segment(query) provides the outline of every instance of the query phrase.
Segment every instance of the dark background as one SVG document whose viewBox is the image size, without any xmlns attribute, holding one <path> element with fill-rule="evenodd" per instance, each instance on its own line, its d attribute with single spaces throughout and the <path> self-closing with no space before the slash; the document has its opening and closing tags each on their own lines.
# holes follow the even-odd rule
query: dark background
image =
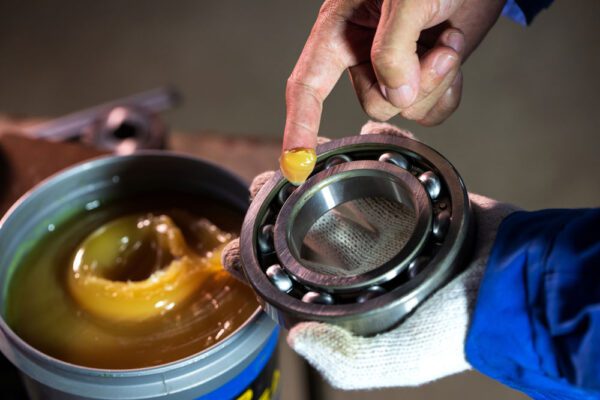
<svg viewBox="0 0 600 400">
<path fill-rule="evenodd" d="M 284 123 L 284 84 L 299 54 L 321 3 L 317 1 L 90 1 L 72 0 L 56 2 L 0 0 L 0 113 L 40 116 L 55 116 L 166 83 L 174 83 L 185 95 L 185 103 L 166 117 L 174 129 L 192 134 L 205 130 L 219 131 L 226 135 L 255 135 L 279 140 Z M 557 0 L 550 10 L 541 13 L 527 29 L 507 20 L 501 20 L 466 64 L 462 107 L 444 124 L 435 128 L 422 128 L 396 118 L 396 124 L 414 129 L 418 136 L 448 157 L 461 172 L 469 189 L 528 208 L 599 206 L 600 200 L 600 112 L 597 98 L 600 87 L 600 32 L 599 25 L 600 4 L 598 0 Z M 392 390 L 374 393 L 339 394 L 324 386 L 322 390 L 327 399 L 387 398 L 420 399 L 498 399 L 521 398 L 482 378 L 473 374 L 447 379 L 422 389 Z M 366 119 L 345 76 L 326 103 L 321 134 L 332 137 L 356 134 Z M 285 350 L 284 399 L 305 398 L 298 360 Z"/>
</svg>

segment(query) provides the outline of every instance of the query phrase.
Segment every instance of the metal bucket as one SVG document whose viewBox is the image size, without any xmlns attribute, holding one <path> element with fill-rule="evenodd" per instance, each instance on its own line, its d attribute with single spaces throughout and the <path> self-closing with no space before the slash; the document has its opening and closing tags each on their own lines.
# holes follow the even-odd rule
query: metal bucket
<svg viewBox="0 0 600 400">
<path fill-rule="evenodd" d="M 4 320 L 7 291 L 16 264 L 14 260 L 36 245 L 36 239 L 50 230 L 54 217 L 85 209 L 89 203 L 97 200 L 108 201 L 145 193 L 174 190 L 196 196 L 209 196 L 243 212 L 249 204 L 247 186 L 238 178 L 219 167 L 196 158 L 164 152 L 144 152 L 133 155 L 105 157 L 74 166 L 48 179 L 26 194 L 9 210 L 0 223 L 0 311 L 0 350 L 22 373 L 29 396 L 35 399 L 228 399 L 240 398 L 244 400 L 277 398 L 278 373 L 275 352 L 279 330 L 269 317 L 258 309 L 248 321 L 226 339 L 199 353 L 181 360 L 153 367 L 125 370 L 94 369 L 68 363 L 42 353 L 17 336 Z"/>
</svg>

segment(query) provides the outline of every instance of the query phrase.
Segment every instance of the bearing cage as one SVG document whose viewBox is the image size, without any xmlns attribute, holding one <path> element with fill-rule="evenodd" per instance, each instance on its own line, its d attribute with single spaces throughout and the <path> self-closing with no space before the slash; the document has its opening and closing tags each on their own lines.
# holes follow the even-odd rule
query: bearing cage
<svg viewBox="0 0 600 400">
<path fill-rule="evenodd" d="M 458 272 L 468 251 L 472 220 L 468 195 L 460 176 L 449 162 L 434 150 L 416 140 L 390 135 L 362 135 L 328 142 L 317 148 L 317 164 L 307 183 L 296 189 L 288 183 L 279 172 L 263 186 L 252 203 L 245 219 L 240 239 L 242 263 L 246 276 L 256 292 L 265 310 L 285 328 L 302 321 L 320 321 L 340 325 L 360 335 L 370 335 L 389 329 L 405 317 L 419 304 Z M 431 217 L 422 243 L 416 247 L 408 243 L 398 252 L 415 247 L 418 251 L 408 251 L 410 258 L 403 259 L 394 271 L 370 280 L 364 278 L 359 284 L 339 285 L 327 281 L 353 281 L 333 278 L 329 280 L 314 280 L 315 273 L 301 273 L 302 265 L 289 250 L 289 232 L 286 225 L 291 214 L 283 212 L 294 207 L 293 201 L 303 196 L 294 192 L 307 192 L 325 178 L 331 178 L 360 166 L 391 173 L 404 174 L 408 171 L 412 177 L 404 180 L 419 180 L 429 203 Z M 295 258 L 295 268 L 288 267 Z M 414 187 L 416 193 L 421 189 Z"/>
</svg>

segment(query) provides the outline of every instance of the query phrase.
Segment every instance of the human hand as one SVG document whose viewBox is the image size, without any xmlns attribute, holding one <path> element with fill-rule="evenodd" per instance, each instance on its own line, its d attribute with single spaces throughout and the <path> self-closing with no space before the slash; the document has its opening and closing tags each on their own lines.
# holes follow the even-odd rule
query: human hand
<svg viewBox="0 0 600 400">
<path fill-rule="evenodd" d="M 283 150 L 302 148 L 313 149 L 316 145 L 323 103 L 344 71 L 348 69 L 355 90 L 362 107 L 372 119 L 386 120 L 398 114 L 425 125 L 435 125 L 446 119 L 457 107 L 461 98 L 462 78 L 460 65 L 476 47 L 498 18 L 506 0 L 325 0 L 310 35 L 287 84 L 286 93 L 287 113 L 283 144 Z"/>
<path fill-rule="evenodd" d="M 290 329 L 287 340 L 290 346 L 320 372 L 325 379 L 334 387 L 347 390 L 416 386 L 471 369 L 465 357 L 464 348 L 468 328 L 475 304 L 479 287 L 497 230 L 502 220 L 518 208 L 475 194 L 469 194 L 477 226 L 474 255 L 465 270 L 445 286 L 437 291 L 400 324 L 391 330 L 371 337 L 358 336 L 338 326 L 316 322 L 303 322 Z"/>
<path fill-rule="evenodd" d="M 445 286 L 436 292 L 399 325 L 387 332 L 370 337 L 359 337 L 339 326 L 316 322 L 304 322 L 293 327 L 288 334 L 288 342 L 292 348 L 306 359 L 334 386 L 346 390 L 420 385 L 470 368 L 464 356 L 464 342 L 480 283 L 491 248 L 501 221 L 518 208 L 475 194 L 469 194 L 477 226 L 473 257 L 463 272 Z M 240 279 L 244 280 L 239 251 L 239 240 L 234 240 L 223 250 L 223 263 L 225 268 Z M 413 137 L 410 133 L 387 124 L 368 123 L 360 134 L 378 133 Z M 251 197 L 255 196 L 263 185 L 273 176 L 274 172 L 270 171 L 257 176 L 251 186 Z"/>
</svg>

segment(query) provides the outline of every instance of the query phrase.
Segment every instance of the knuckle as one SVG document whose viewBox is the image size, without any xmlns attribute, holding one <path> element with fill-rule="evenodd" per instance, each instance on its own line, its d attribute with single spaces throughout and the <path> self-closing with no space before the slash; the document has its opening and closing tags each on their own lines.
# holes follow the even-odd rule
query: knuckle
<svg viewBox="0 0 600 400">
<path fill-rule="evenodd" d="M 314 99 L 317 103 L 321 103 L 323 100 L 320 94 L 318 89 L 312 85 L 299 79 L 294 73 L 287 79 L 286 86 L 286 98 L 292 99 L 300 97 L 304 97 L 308 96 Z"/>
<path fill-rule="evenodd" d="M 411 16 L 415 23 L 422 26 L 428 25 L 435 19 L 442 15 L 447 14 L 449 7 L 453 0 L 418 0 L 416 1 L 410 1 L 403 4 L 405 13 Z"/>
<path fill-rule="evenodd" d="M 432 18 L 438 15 L 442 9 L 442 5 L 440 0 L 430 0 L 427 5 L 428 16 L 429 14 L 430 18 Z"/>
<path fill-rule="evenodd" d="M 318 13 L 317 20 L 317 24 L 315 27 L 323 23 L 338 22 L 344 21 L 347 17 L 346 15 L 349 10 L 353 8 L 353 1 L 341 0 L 325 0 L 321 6 Z"/>
<path fill-rule="evenodd" d="M 392 74 L 400 69 L 400 62 L 399 58 L 395 56 L 393 49 L 377 47 L 372 50 L 371 55 L 372 64 L 379 74 Z"/>
<path fill-rule="evenodd" d="M 297 77 L 293 74 L 288 77 L 288 78 L 286 82 L 286 93 L 290 93 L 297 90 L 298 86 L 299 86 L 299 82 L 297 78 Z"/>
</svg>

